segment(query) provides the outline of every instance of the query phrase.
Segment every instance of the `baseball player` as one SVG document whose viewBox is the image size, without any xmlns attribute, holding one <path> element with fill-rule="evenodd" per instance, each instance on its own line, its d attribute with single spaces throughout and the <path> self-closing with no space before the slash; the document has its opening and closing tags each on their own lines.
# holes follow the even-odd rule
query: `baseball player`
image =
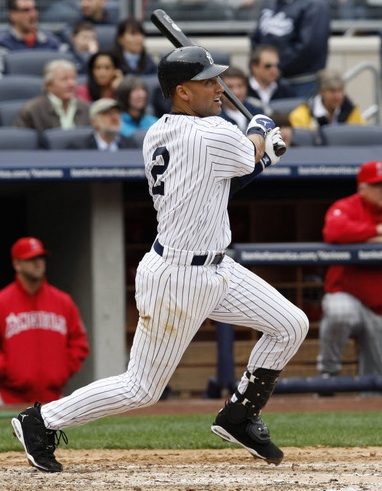
<svg viewBox="0 0 382 491">
<path fill-rule="evenodd" d="M 255 116 L 249 124 L 246 136 L 234 125 L 220 118 L 223 89 L 217 77 L 229 67 L 215 64 L 210 54 L 200 46 L 177 48 L 162 58 L 158 67 L 158 76 L 163 95 L 172 100 L 172 112 L 163 115 L 148 131 L 143 144 L 143 153 L 149 189 L 157 213 L 158 235 L 152 247 L 139 264 L 136 277 L 136 300 L 139 318 L 126 373 L 97 381 L 60 400 L 26 409 L 12 420 L 14 432 L 23 445 L 30 463 L 42 471 L 61 472 L 62 466 L 54 457 L 56 431 L 155 403 L 160 397 L 193 337 L 207 317 L 220 322 L 243 325 L 263 333 L 250 354 L 247 367 L 232 398 L 218 414 L 212 426 L 212 431 L 226 440 L 241 445 L 255 457 L 279 465 L 284 453 L 271 441 L 268 429 L 260 417 L 260 412 L 271 395 L 281 370 L 295 353 L 305 337 L 308 329 L 308 321 L 304 313 L 263 280 L 224 253 L 231 240 L 227 206 L 230 193 L 250 180 L 267 166 L 280 161 L 273 150 L 274 144 L 283 145 L 279 130 L 270 118 L 262 115 Z"/>
</svg>

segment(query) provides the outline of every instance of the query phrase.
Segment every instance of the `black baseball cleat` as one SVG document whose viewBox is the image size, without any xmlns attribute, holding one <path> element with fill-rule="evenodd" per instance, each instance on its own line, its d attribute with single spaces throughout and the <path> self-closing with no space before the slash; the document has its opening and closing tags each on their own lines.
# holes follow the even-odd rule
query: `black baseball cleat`
<svg viewBox="0 0 382 491">
<path fill-rule="evenodd" d="M 211 427 L 212 432 L 221 437 L 223 440 L 240 445 L 252 454 L 253 457 L 265 460 L 269 464 L 280 464 L 284 456 L 283 452 L 271 440 L 268 428 L 259 416 L 255 416 L 240 423 L 236 424 L 231 422 L 228 417 L 227 406 L 221 409 Z"/>
<path fill-rule="evenodd" d="M 13 427 L 13 433 L 23 445 L 29 464 L 41 471 L 52 473 L 57 472 L 61 472 L 63 468 L 62 464 L 57 461 L 54 455 L 54 452 L 61 438 L 66 444 L 68 440 L 64 432 L 60 431 L 58 437 L 56 431 L 47 429 L 44 424 L 40 411 L 41 403 L 35 403 L 34 407 L 30 407 L 20 413 L 17 417 L 12 419 L 11 423 Z"/>
</svg>

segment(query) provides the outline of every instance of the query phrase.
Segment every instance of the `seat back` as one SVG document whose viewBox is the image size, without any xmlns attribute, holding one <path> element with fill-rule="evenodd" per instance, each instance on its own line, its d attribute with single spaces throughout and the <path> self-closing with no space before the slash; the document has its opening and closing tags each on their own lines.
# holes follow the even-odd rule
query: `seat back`
<svg viewBox="0 0 382 491">
<path fill-rule="evenodd" d="M 95 25 L 95 29 L 100 51 L 109 51 L 113 49 L 114 45 L 115 37 L 117 28 L 116 25 L 104 24 L 98 24 L 100 25 Z"/>
<path fill-rule="evenodd" d="M 50 150 L 63 150 L 67 149 L 70 144 L 82 141 L 86 137 L 92 133 L 93 131 L 92 127 L 88 126 L 83 126 L 69 129 L 55 128 L 48 129 L 43 132 L 42 137 L 42 145 L 46 148 Z"/>
<path fill-rule="evenodd" d="M 32 129 L 27 128 L 9 127 L 0 127 L 0 150 L 37 150 L 39 147 L 39 139 L 37 131 Z"/>
<path fill-rule="evenodd" d="M 308 129 L 302 128 L 294 128 L 293 130 L 293 134 L 292 143 L 296 146 L 313 146 L 317 144 L 317 134 L 314 132 Z"/>
<path fill-rule="evenodd" d="M 131 136 L 131 137 L 138 148 L 142 148 L 143 144 L 143 141 L 147 132 L 147 129 L 144 129 L 140 130 L 136 130 Z"/>
<path fill-rule="evenodd" d="M 324 145 L 333 146 L 359 146 L 382 145 L 382 125 L 363 125 L 341 124 L 337 124 L 333 125 L 326 125 L 322 126 L 321 130 L 323 142 Z"/>
<path fill-rule="evenodd" d="M 14 122 L 15 118 L 17 114 L 21 108 L 27 101 L 27 99 L 18 99 L 20 100 L 15 99 L 15 100 L 4 101 L 0 101 L 0 126 L 12 126 Z"/>
<path fill-rule="evenodd" d="M 272 112 L 279 112 L 288 114 L 294 109 L 298 106 L 307 101 L 303 98 L 299 97 L 289 97 L 287 98 L 283 98 L 271 100 L 269 104 L 270 108 Z"/>
<path fill-rule="evenodd" d="M 13 100 L 30 99 L 43 93 L 43 82 L 42 77 L 31 75 L 4 75 L 0 80 L 0 101 L 8 101 Z"/>
<path fill-rule="evenodd" d="M 63 53 L 51 50 L 35 50 L 32 49 L 28 50 L 10 51 L 4 55 L 4 74 L 33 75 L 42 77 L 45 65 L 49 62 L 58 59 L 65 59 L 70 61 L 74 61 L 73 56 L 69 53 Z"/>
</svg>

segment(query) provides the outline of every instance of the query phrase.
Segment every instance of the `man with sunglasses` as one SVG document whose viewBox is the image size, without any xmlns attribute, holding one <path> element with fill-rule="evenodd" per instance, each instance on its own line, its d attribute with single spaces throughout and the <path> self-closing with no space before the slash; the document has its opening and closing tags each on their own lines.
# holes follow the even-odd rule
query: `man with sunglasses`
<svg viewBox="0 0 382 491">
<path fill-rule="evenodd" d="M 259 45 L 253 51 L 251 55 L 249 64 L 250 74 L 248 81 L 248 97 L 254 99 L 254 103 L 263 107 L 265 112 L 270 113 L 270 104 L 271 100 L 297 96 L 294 91 L 287 81 L 280 76 L 280 59 L 278 49 L 271 45 Z"/>
<path fill-rule="evenodd" d="M 312 95 L 316 86 L 316 74 L 318 70 L 325 68 L 328 54 L 328 42 L 330 34 L 330 3 L 326 0 L 267 0 L 263 6 L 255 30 L 250 37 L 252 49 L 261 44 L 270 44 L 278 48 L 280 55 L 280 69 L 282 74 L 293 86 L 297 96 L 306 98 Z"/>
<path fill-rule="evenodd" d="M 322 303 L 323 315 L 320 326 L 320 349 L 317 368 L 324 376 L 334 376 L 340 373 L 342 366 L 342 353 L 349 338 L 356 338 L 358 346 L 359 375 L 382 375 L 382 267 L 377 265 L 333 265 L 327 268 L 325 283 L 325 293 Z M 357 173 L 357 192 L 347 197 L 338 200 L 327 210 L 323 231 L 325 242 L 340 244 L 361 243 L 382 243 L 382 161 L 371 161 L 363 164 Z"/>
<path fill-rule="evenodd" d="M 38 11 L 35 0 L 8 0 L 7 4 L 9 24 L 8 28 L 0 33 L 0 53 L 3 54 L 10 51 L 33 49 L 53 50 L 56 51 L 60 50 L 62 43 L 55 35 L 45 29 L 43 30 L 38 27 Z"/>
</svg>

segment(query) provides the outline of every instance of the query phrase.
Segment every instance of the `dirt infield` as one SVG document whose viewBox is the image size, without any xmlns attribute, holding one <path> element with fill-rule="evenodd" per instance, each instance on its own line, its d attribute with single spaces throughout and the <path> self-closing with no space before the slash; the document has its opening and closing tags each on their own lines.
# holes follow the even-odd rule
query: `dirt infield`
<svg viewBox="0 0 382 491">
<path fill-rule="evenodd" d="M 26 465 L 24 455 L 20 452 L 0 453 L 0 491 L 15 491 L 25 490 L 32 491 L 131 491 L 221 491 L 380 491 L 382 479 L 382 448 L 351 449 L 307 448 L 302 449 L 285 448 L 285 461 L 277 467 L 252 458 L 245 450 L 237 449 L 189 451 L 150 450 L 140 451 L 103 450 L 99 451 L 61 450 L 57 451 L 58 458 L 64 465 L 64 472 L 60 474 L 43 474 Z"/>
<path fill-rule="evenodd" d="M 382 447 L 352 448 L 339 449 L 326 447 L 284 448 L 285 458 L 280 466 L 268 465 L 260 460 L 252 458 L 245 450 L 233 447 L 222 450 L 74 450 L 57 449 L 57 456 L 64 466 L 64 472 L 60 474 L 43 474 L 28 466 L 23 452 L 0 453 L 0 491 L 99 491 L 153 491 L 366 491 L 380 491 L 382 487 Z M 337 410 L 366 411 L 382 409 L 382 397 L 369 398 L 338 396 L 331 398 L 295 397 L 273 397 L 267 408 L 267 412 L 278 411 L 330 411 Z M 222 406 L 222 401 L 185 400 L 177 401 L 168 400 L 151 407 L 135 411 L 134 414 L 163 414 L 212 413 Z"/>
</svg>

